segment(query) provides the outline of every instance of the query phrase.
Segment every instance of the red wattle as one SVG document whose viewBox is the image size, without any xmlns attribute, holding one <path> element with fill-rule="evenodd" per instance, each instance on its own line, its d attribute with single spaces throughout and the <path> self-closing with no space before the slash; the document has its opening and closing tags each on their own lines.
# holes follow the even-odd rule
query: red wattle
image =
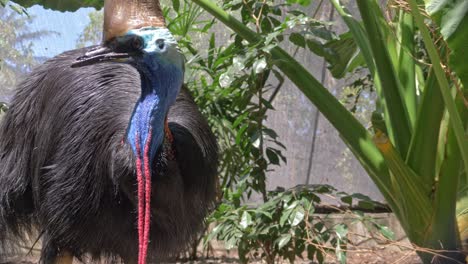
<svg viewBox="0 0 468 264">
<path fill-rule="evenodd" d="M 138 135 L 135 140 L 136 150 L 137 154 L 136 161 L 137 183 L 138 195 L 138 231 L 138 237 L 139 243 L 138 241 L 139 251 L 138 256 L 139 258 L 138 263 L 141 263 L 142 249 L 143 243 L 143 231 L 144 227 L 143 222 L 144 207 L 143 206 L 144 184 L 141 163 L 142 165 L 141 154 L 140 156 L 141 151 L 138 140 Z"/>
<path fill-rule="evenodd" d="M 147 141 L 145 145 L 144 158 L 144 168 L 146 189 L 145 192 L 145 204 L 144 227 L 143 246 L 142 251 L 143 255 L 142 264 L 145 264 L 146 260 L 149 241 L 149 236 L 151 217 L 151 211 L 150 213 L 151 207 L 150 205 L 151 201 L 151 170 L 150 166 L 149 155 L 151 140 L 152 131 L 150 128 Z"/>
<path fill-rule="evenodd" d="M 144 147 L 143 162 L 142 161 L 142 154 L 138 139 L 138 134 L 135 140 L 136 152 L 137 152 L 136 163 L 138 191 L 138 244 L 139 251 L 138 254 L 138 264 L 146 264 L 147 253 L 149 241 L 150 222 L 151 210 L 151 170 L 149 158 L 151 143 L 151 129 L 150 129 L 147 140 Z"/>
</svg>

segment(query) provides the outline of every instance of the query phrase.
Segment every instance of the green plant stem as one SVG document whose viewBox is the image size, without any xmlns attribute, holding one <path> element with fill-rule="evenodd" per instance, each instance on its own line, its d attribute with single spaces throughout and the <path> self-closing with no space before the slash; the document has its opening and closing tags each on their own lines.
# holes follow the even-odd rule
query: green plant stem
<svg viewBox="0 0 468 264">
<path fill-rule="evenodd" d="M 271 51 L 273 62 L 304 94 L 323 114 L 339 132 L 348 145 L 369 174 L 384 196 L 391 207 L 395 208 L 395 200 L 389 188 L 390 184 L 389 172 L 384 162 L 382 155 L 373 143 L 371 135 L 366 130 L 350 112 L 298 62 L 282 49 L 278 47 L 274 47 Z M 211 0 L 193 0 L 199 5 L 233 30 L 240 36 L 246 40 L 255 43 L 261 41 L 261 37 L 247 27 L 242 23 L 217 6 Z"/>
<path fill-rule="evenodd" d="M 442 67 L 441 61 L 428 29 L 424 22 L 424 19 L 420 12 L 417 4 L 415 0 L 408 0 L 413 15 L 416 23 L 421 33 L 427 51 L 431 60 L 432 64 L 442 95 L 446 107 L 451 120 L 451 124 L 458 144 L 464 165 L 465 172 L 468 176 L 468 141 L 465 139 L 464 130 L 461 119 L 458 113 L 452 96 L 450 92 L 450 87 L 445 72 Z"/>
<path fill-rule="evenodd" d="M 441 167 L 438 183 L 435 194 L 434 203 L 434 212 L 431 221 L 431 232 L 428 233 L 424 244 L 436 249 L 456 250 L 458 241 L 456 214 L 456 208 L 457 192 L 453 190 L 458 190 L 458 175 L 461 165 L 459 158 L 460 154 L 456 139 L 453 132 L 453 128 L 449 127 L 447 138 L 447 142 L 444 161 Z M 454 252 L 443 254 L 448 257 L 463 260 L 461 253 Z M 431 254 L 426 254 L 420 253 L 424 261 L 431 264 L 431 260 L 434 256 Z"/>
<path fill-rule="evenodd" d="M 433 70 L 431 70 L 424 89 L 415 129 L 412 138 L 406 161 L 409 166 L 421 177 L 423 181 L 432 186 L 435 180 L 436 170 L 437 151 L 441 124 L 444 111 L 444 106 L 442 96 Z"/>
</svg>

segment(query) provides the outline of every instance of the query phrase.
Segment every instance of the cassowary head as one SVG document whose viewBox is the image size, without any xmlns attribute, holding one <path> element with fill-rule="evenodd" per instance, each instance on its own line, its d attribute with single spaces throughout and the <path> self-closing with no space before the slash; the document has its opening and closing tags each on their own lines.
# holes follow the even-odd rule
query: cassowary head
<svg viewBox="0 0 468 264">
<path fill-rule="evenodd" d="M 134 152 L 138 157 L 138 149 L 141 148 L 141 153 L 148 151 L 150 160 L 153 160 L 158 149 L 161 145 L 164 137 L 164 131 L 167 126 L 166 118 L 169 107 L 174 103 L 183 81 L 185 60 L 178 48 L 176 40 L 165 26 L 164 20 L 158 1 L 150 0 L 110 0 L 105 2 L 105 12 L 103 45 L 88 52 L 75 63 L 72 67 L 79 67 L 96 63 L 112 61 L 119 63 L 128 63 L 132 65 L 141 73 L 141 97 L 136 106 L 128 127 L 127 138 Z"/>
</svg>

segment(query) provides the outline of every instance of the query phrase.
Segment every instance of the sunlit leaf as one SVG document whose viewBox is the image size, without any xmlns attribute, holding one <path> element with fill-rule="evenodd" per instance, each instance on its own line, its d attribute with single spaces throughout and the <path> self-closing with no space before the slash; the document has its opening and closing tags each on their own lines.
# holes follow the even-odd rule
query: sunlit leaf
<svg viewBox="0 0 468 264">
<path fill-rule="evenodd" d="M 348 232 L 348 229 L 346 225 L 342 224 L 339 224 L 335 226 L 334 229 L 339 239 L 344 240 Z"/>
<path fill-rule="evenodd" d="M 278 249 L 280 249 L 284 247 L 291 239 L 292 235 L 288 233 L 289 234 L 285 234 L 280 237 L 276 242 L 278 246 Z"/>
<path fill-rule="evenodd" d="M 294 227 L 298 225 L 304 218 L 305 215 L 304 210 L 302 207 L 299 207 L 295 210 L 294 210 L 290 217 L 290 223 L 292 227 Z"/>
<path fill-rule="evenodd" d="M 466 31 L 468 28 L 468 1 L 464 0 L 425 0 L 427 11 L 440 27 L 440 31 L 444 38 L 446 40 L 451 51 L 449 63 L 451 67 L 457 74 L 457 75 L 461 80 L 465 87 L 468 87 L 468 65 L 466 62 L 466 58 L 468 58 L 468 35 Z"/>
<path fill-rule="evenodd" d="M 381 234 L 385 237 L 390 240 L 394 240 L 394 232 L 387 227 L 388 226 L 377 225 L 378 228 Z"/>
<path fill-rule="evenodd" d="M 250 214 L 246 211 L 244 211 L 241 218 L 240 225 L 241 227 L 245 229 L 246 228 L 252 224 L 252 218 Z"/>
</svg>

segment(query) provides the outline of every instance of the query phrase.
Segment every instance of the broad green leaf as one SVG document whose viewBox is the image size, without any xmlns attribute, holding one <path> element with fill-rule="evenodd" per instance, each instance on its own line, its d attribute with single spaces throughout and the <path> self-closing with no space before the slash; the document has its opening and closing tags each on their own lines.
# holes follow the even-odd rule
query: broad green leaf
<svg viewBox="0 0 468 264">
<path fill-rule="evenodd" d="M 324 56 L 327 61 L 330 65 L 328 67 L 333 77 L 338 78 L 343 78 L 347 72 L 351 72 L 357 67 L 365 65 L 365 60 L 358 48 L 353 36 L 350 32 L 341 35 L 338 40 L 333 40 L 325 44 L 326 53 L 324 51 Z"/>
<path fill-rule="evenodd" d="M 303 35 L 299 33 L 294 32 L 290 35 L 289 39 L 292 43 L 300 47 L 305 48 L 306 44 L 306 41 Z"/>
<path fill-rule="evenodd" d="M 336 233 L 336 234 L 340 240 L 341 240 L 345 239 L 348 232 L 348 229 L 346 225 L 342 224 L 339 224 L 335 226 L 334 229 Z"/>
<path fill-rule="evenodd" d="M 259 74 L 263 72 L 267 66 L 267 62 L 266 62 L 265 58 L 261 58 L 260 60 L 256 60 L 254 63 L 253 67 L 256 74 Z"/>
<path fill-rule="evenodd" d="M 303 6 L 307 6 L 311 4 L 312 0 L 287 0 L 287 3 L 294 4 L 294 3 L 299 4 Z"/>
<path fill-rule="evenodd" d="M 349 205 L 350 206 L 352 206 L 352 196 L 348 195 L 343 197 L 342 196 L 341 201 Z"/>
<path fill-rule="evenodd" d="M 337 243 L 335 250 L 335 254 L 337 258 L 337 261 L 342 264 L 346 264 L 346 255 L 345 251 L 342 250 L 340 240 L 338 240 Z"/>
<path fill-rule="evenodd" d="M 290 240 L 291 238 L 291 234 L 288 233 L 283 235 L 275 241 L 277 243 L 278 247 L 278 249 L 280 249 L 284 247 Z"/>
<path fill-rule="evenodd" d="M 314 258 L 314 257 L 316 251 L 316 247 L 314 245 L 310 245 L 310 243 L 307 247 L 307 257 L 309 260 L 313 260 Z"/>
<path fill-rule="evenodd" d="M 244 229 L 251 225 L 252 223 L 252 218 L 250 214 L 246 211 L 244 211 L 241 218 L 240 225 L 243 229 Z"/>
<path fill-rule="evenodd" d="M 280 218 L 280 226 L 283 226 L 285 223 L 289 218 L 289 217 L 293 211 L 294 210 L 284 210 Z"/>
<path fill-rule="evenodd" d="M 318 250 L 317 252 L 316 250 L 316 256 L 318 263 L 322 264 L 324 261 L 324 257 L 322 251 Z"/>
<path fill-rule="evenodd" d="M 391 230 L 386 226 L 384 226 L 376 224 L 381 234 L 385 237 L 390 240 L 394 240 L 394 232 Z"/>
<path fill-rule="evenodd" d="M 457 74 L 457 75 L 461 80 L 465 87 L 468 87 L 468 65 L 466 62 L 466 58 L 468 58 L 468 36 L 467 32 L 468 28 L 468 1 L 464 0 L 425 0 L 426 10 L 440 27 L 440 31 L 444 38 L 446 40 L 451 51 L 449 62 L 450 66 Z"/>
<path fill-rule="evenodd" d="M 305 215 L 304 210 L 302 207 L 299 207 L 295 210 L 294 210 L 290 217 L 290 223 L 292 227 L 294 227 L 298 225 L 304 218 Z"/>
<path fill-rule="evenodd" d="M 279 165 L 279 158 L 277 154 L 273 151 L 272 152 L 271 148 L 267 148 L 266 150 L 266 154 L 268 158 L 269 162 L 275 165 Z"/>
</svg>

